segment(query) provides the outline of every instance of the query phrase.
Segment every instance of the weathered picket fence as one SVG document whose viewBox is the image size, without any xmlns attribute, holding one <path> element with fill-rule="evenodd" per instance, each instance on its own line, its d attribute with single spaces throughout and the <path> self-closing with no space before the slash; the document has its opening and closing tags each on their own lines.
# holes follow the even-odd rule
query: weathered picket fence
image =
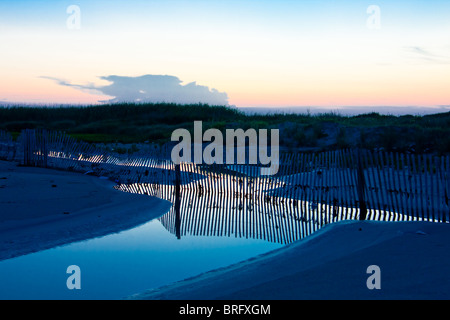
<svg viewBox="0 0 450 320">
<path fill-rule="evenodd" d="M 22 164 L 75 171 L 104 176 L 116 181 L 120 190 L 159 196 L 173 202 L 175 211 L 162 218 L 165 226 L 179 236 L 183 234 L 203 232 L 207 234 L 244 234 L 280 242 L 291 242 L 301 235 L 307 235 L 323 225 L 335 221 L 351 219 L 366 219 L 386 221 L 430 221 L 447 223 L 449 219 L 449 188 L 450 156 L 419 155 L 363 150 L 340 150 L 315 153 L 301 153 L 281 154 L 279 172 L 273 176 L 260 175 L 260 166 L 245 164 L 230 165 L 182 163 L 177 167 L 170 159 L 170 150 L 151 148 L 132 155 L 122 155 L 104 150 L 61 133 L 42 130 L 24 130 L 18 139 L 17 147 L 22 153 Z M 0 141 L 12 141 L 4 133 Z M 204 211 L 200 208 L 207 208 L 208 214 Z"/>
</svg>

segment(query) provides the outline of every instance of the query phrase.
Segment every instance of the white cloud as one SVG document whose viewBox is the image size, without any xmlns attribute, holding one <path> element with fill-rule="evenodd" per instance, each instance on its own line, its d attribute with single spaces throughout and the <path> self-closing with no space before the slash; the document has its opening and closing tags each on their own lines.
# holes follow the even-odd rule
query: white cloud
<svg viewBox="0 0 450 320">
<path fill-rule="evenodd" d="M 113 99 L 105 101 L 110 103 L 125 102 L 145 102 L 156 103 L 161 102 L 185 104 L 198 103 L 204 103 L 212 105 L 228 105 L 228 95 L 215 89 L 211 89 L 207 86 L 197 85 L 195 81 L 182 86 L 182 80 L 174 76 L 164 75 L 146 75 L 135 77 L 131 77 L 111 75 L 100 77 L 100 79 L 111 82 L 111 84 L 103 86 L 97 86 L 93 84 L 82 85 L 72 84 L 67 81 L 51 77 L 41 77 L 55 81 L 60 85 L 72 87 L 82 90 L 86 90 L 114 97 Z"/>
</svg>

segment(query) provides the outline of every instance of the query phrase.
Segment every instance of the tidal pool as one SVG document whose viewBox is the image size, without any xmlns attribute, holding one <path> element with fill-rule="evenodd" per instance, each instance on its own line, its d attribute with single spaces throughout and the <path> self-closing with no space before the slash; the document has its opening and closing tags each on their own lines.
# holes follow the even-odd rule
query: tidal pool
<svg viewBox="0 0 450 320">
<path fill-rule="evenodd" d="M 241 238 L 233 236 L 213 236 L 185 235 L 179 239 L 167 230 L 158 219 L 156 219 L 130 230 L 34 253 L 0 262 L 0 299 L 121 299 L 130 295 L 177 281 L 217 268 L 226 266 L 281 247 L 282 244 L 255 239 Z M 66 272 L 70 265 L 79 266 L 81 289 L 68 289 L 66 281 L 72 275 Z"/>
</svg>

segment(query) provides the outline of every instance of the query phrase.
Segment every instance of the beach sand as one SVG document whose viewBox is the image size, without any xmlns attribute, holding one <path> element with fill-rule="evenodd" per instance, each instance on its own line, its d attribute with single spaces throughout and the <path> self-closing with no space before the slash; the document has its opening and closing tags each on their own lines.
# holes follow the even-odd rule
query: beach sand
<svg viewBox="0 0 450 320">
<path fill-rule="evenodd" d="M 141 195 L 121 192 L 113 188 L 114 183 L 106 179 L 82 174 L 41 168 L 21 167 L 12 162 L 0 161 L 0 260 L 6 259 L 34 252 L 77 241 L 84 240 L 130 229 L 160 216 L 169 211 L 171 203 L 162 199 Z"/>
<path fill-rule="evenodd" d="M 180 300 L 255 300 L 350 299 L 450 299 L 450 225 L 441 223 L 415 222 L 344 221 L 325 226 L 314 234 L 306 238 L 276 250 L 228 267 L 204 273 L 192 278 L 131 296 L 129 299 Z M 379 266 L 379 289 L 368 289 L 367 282 L 373 284 L 371 277 L 374 272 L 367 268 L 373 265 Z"/>
</svg>

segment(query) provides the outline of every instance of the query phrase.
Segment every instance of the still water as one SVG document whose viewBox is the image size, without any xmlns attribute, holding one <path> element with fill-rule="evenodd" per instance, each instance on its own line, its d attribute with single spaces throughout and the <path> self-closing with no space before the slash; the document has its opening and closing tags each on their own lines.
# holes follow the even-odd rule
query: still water
<svg viewBox="0 0 450 320">
<path fill-rule="evenodd" d="M 235 237 L 197 236 L 186 235 L 179 239 L 165 229 L 160 220 L 154 220 L 135 228 L 123 232 L 59 247 L 7 260 L 0 261 L 0 299 L 120 299 L 130 295 L 177 281 L 217 268 L 226 266 L 265 252 L 281 247 L 280 243 L 273 243 L 261 240 Z M 81 290 L 68 290 L 66 283 L 69 276 L 66 272 L 69 265 L 78 265 L 81 271 Z"/>
</svg>

